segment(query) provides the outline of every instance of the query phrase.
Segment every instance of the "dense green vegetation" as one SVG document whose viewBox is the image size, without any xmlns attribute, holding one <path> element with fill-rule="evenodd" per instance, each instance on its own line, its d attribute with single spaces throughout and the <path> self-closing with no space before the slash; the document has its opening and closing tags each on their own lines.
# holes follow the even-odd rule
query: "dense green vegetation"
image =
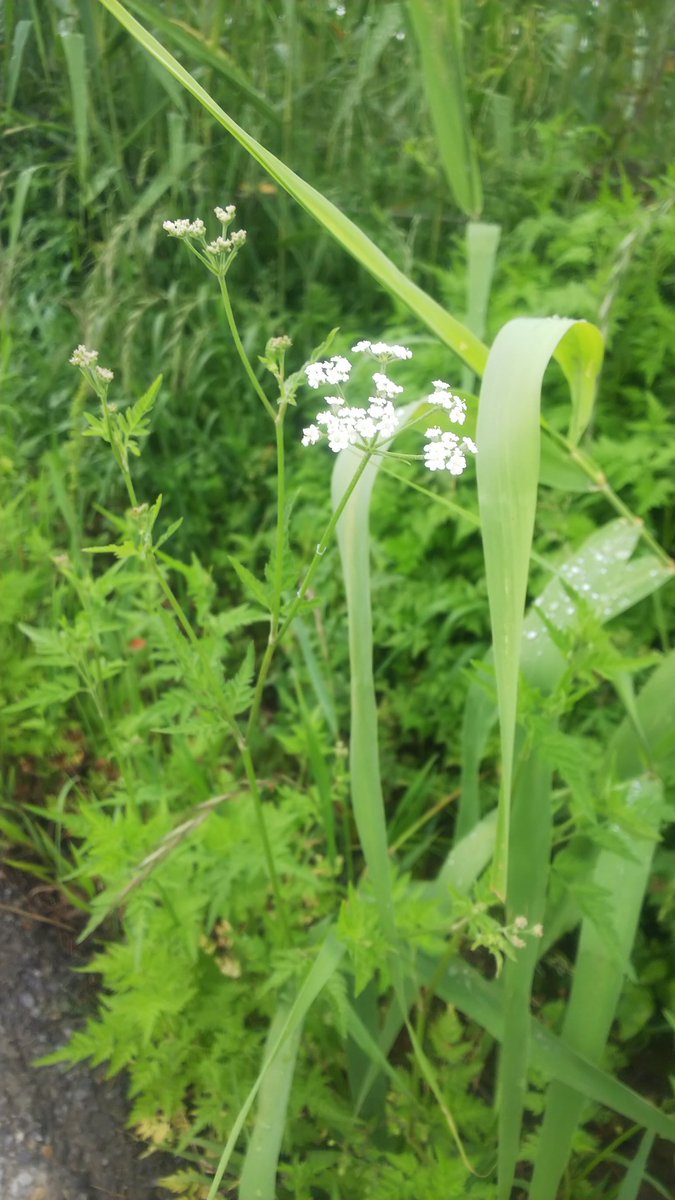
<svg viewBox="0 0 675 1200">
<path fill-rule="evenodd" d="M 55 886 L 80 917 L 101 985 L 99 1010 L 62 1053 L 129 1071 L 133 1124 L 141 1138 L 176 1152 L 175 1195 L 380 1200 L 464 1195 L 488 1200 L 645 1200 L 668 1195 L 675 1121 L 666 1064 L 675 1018 L 672 787 L 675 777 L 675 438 L 675 180 L 668 156 L 675 132 L 675 18 L 659 3 L 448 3 L 150 0 L 11 0 L 0 15 L 5 96 L 0 137 L 0 450 L 1 842 L 6 862 Z M 382 455 L 377 438 L 339 455 L 300 440 L 323 403 L 303 367 L 339 355 L 354 361 L 346 401 L 367 405 L 370 371 L 390 369 L 411 423 Z M 424 468 L 421 439 L 430 423 L 451 433 L 448 413 L 428 402 L 440 377 L 461 397 L 477 454 L 460 477 Z M 233 203 L 247 242 L 209 252 L 207 242 L 232 230 L 212 210 Z M 361 339 L 410 347 L 410 361 L 351 353 Z M 203 219 L 207 238 L 166 236 L 163 221 Z"/>
</svg>

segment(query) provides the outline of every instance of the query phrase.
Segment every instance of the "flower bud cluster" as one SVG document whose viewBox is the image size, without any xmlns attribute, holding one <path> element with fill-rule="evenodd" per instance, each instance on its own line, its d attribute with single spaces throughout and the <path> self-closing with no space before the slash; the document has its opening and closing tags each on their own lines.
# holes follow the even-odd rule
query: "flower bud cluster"
<svg viewBox="0 0 675 1200">
<path fill-rule="evenodd" d="M 107 386 L 114 378 L 113 372 L 108 368 L 98 365 L 98 351 L 86 347 L 80 343 L 73 352 L 69 360 L 70 364 L 79 368 L 95 384 L 97 380 Z"/>
<path fill-rule="evenodd" d="M 224 231 L 211 241 L 206 241 L 206 227 L 202 219 L 191 220 L 187 219 L 167 220 L 163 221 L 163 228 L 169 236 L 185 241 L 194 254 L 214 273 L 221 276 L 225 274 L 236 253 L 245 243 L 247 235 L 244 229 L 234 230 L 227 235 L 227 228 L 235 218 L 236 210 L 234 204 L 223 207 L 218 206 L 213 210 Z"/>
<path fill-rule="evenodd" d="M 527 917 L 521 915 L 516 917 L 511 928 L 506 930 L 507 936 L 511 944 L 517 949 L 524 949 L 526 945 L 523 934 L 527 934 L 538 939 L 543 938 L 544 930 L 542 924 L 536 923 L 530 927 Z"/>
</svg>

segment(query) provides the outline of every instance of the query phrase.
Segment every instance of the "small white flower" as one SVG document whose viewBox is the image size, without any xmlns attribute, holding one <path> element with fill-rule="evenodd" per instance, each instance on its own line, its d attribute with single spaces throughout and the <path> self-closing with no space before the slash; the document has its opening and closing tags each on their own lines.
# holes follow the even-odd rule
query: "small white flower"
<svg viewBox="0 0 675 1200">
<path fill-rule="evenodd" d="M 512 945 L 517 949 L 521 949 L 525 948 L 526 943 L 522 938 L 514 934 L 510 935 L 509 939 Z"/>
<path fill-rule="evenodd" d="M 371 352 L 378 357 L 386 359 L 390 358 L 400 360 L 410 359 L 412 356 L 412 351 L 401 345 L 395 344 L 391 345 L 383 342 L 379 342 L 371 344 Z"/>
<path fill-rule="evenodd" d="M 472 441 L 466 437 L 460 441 L 458 436 L 451 432 L 443 432 L 437 427 L 432 427 L 427 430 L 426 436 L 430 439 L 424 447 L 424 461 L 427 468 L 432 471 L 447 470 L 453 475 L 457 476 L 463 473 L 467 464 L 465 451 L 476 454 L 476 449 Z"/>
<path fill-rule="evenodd" d="M 232 244 L 231 240 L 220 235 L 215 240 L 207 244 L 206 248 L 208 253 L 215 255 L 232 249 Z"/>
<path fill-rule="evenodd" d="M 247 236 L 246 230 L 242 229 L 233 231 L 230 235 L 230 240 L 233 248 L 243 245 L 245 243 Z"/>
<path fill-rule="evenodd" d="M 372 377 L 378 392 L 387 397 L 391 398 L 403 392 L 403 388 L 392 381 L 385 374 L 376 372 Z"/>
<path fill-rule="evenodd" d="M 412 357 L 412 352 L 408 349 L 400 345 L 393 344 L 393 345 L 382 342 L 372 343 L 367 340 L 361 340 L 352 347 L 352 352 L 359 353 L 369 351 L 372 355 L 384 361 L 392 359 L 404 360 Z"/>
<path fill-rule="evenodd" d="M 203 221 L 199 218 L 192 221 L 185 219 L 179 219 L 175 221 L 167 220 L 163 221 L 163 229 L 171 236 L 182 239 L 187 237 L 202 236 L 205 232 L 205 226 Z"/>
<path fill-rule="evenodd" d="M 227 224 L 234 218 L 236 211 L 235 205 L 229 205 L 224 208 L 218 206 L 214 208 L 214 212 L 218 220 L 223 224 Z"/>
<path fill-rule="evenodd" d="M 162 227 L 169 236 L 180 238 L 187 236 L 190 223 L 188 219 L 182 219 L 174 221 L 165 220 Z"/>
<path fill-rule="evenodd" d="M 96 366 L 96 372 L 99 378 L 105 382 L 110 383 L 114 379 L 114 375 L 113 371 L 107 368 L 100 366 Z"/>
<path fill-rule="evenodd" d="M 526 929 L 528 924 L 527 917 L 521 915 L 516 917 L 514 921 L 514 927 L 519 930 L 523 930 Z"/>
<path fill-rule="evenodd" d="M 531 932 L 534 937 L 538 938 L 542 938 L 544 933 L 543 925 L 541 923 L 537 923 L 532 927 Z"/>
<path fill-rule="evenodd" d="M 303 430 L 302 445 L 307 446 L 317 443 L 321 437 L 321 432 L 316 425 L 313 424 Z"/>
<path fill-rule="evenodd" d="M 351 370 L 351 363 L 344 356 L 334 356 L 330 359 L 310 364 L 305 368 L 305 372 L 309 386 L 316 389 L 325 384 L 333 385 L 348 381 Z"/>
<path fill-rule="evenodd" d="M 98 357 L 98 351 L 87 349 L 84 345 L 80 344 L 73 352 L 69 361 L 71 364 L 81 368 L 92 367 L 96 364 Z"/>
<path fill-rule="evenodd" d="M 452 393 L 448 384 L 441 380 L 433 381 L 435 391 L 426 398 L 428 402 L 444 409 L 453 423 L 460 424 L 465 423 L 467 408 L 465 401 L 460 397 Z"/>
</svg>

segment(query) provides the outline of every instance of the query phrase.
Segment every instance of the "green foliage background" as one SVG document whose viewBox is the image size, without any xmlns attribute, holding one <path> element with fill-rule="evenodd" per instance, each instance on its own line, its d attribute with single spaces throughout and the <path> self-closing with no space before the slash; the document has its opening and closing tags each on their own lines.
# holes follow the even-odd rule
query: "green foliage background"
<svg viewBox="0 0 675 1200">
<path fill-rule="evenodd" d="M 58 883 L 72 904 L 95 917 L 125 895 L 108 932 L 120 935 L 93 958 L 106 990 L 102 1010 L 68 1052 L 132 1069 L 133 1120 L 183 1153 L 190 1167 L 178 1194 L 198 1196 L 200 1171 L 215 1160 L 257 1071 L 276 995 L 300 980 L 320 930 L 359 871 L 347 798 L 348 666 L 343 596 L 334 561 L 324 563 L 316 584 L 318 607 L 303 620 L 330 703 L 318 704 L 307 656 L 295 640 L 274 669 L 264 706 L 266 805 L 303 951 L 284 951 L 270 910 L 268 883 L 244 798 L 233 796 L 198 823 L 198 805 L 235 787 L 236 773 L 218 724 L 204 710 L 172 647 L 156 590 L 138 565 L 93 565 L 82 548 L 111 541 L 125 500 L 109 454 L 81 436 L 86 395 L 66 360 L 77 342 L 99 347 L 127 399 L 141 394 L 161 369 L 165 378 L 135 479 L 145 497 L 164 492 L 163 519 L 184 521 L 170 545 L 181 593 L 214 660 L 236 667 L 253 606 L 229 560 L 232 554 L 261 574 L 274 524 L 273 454 L 210 283 L 160 230 L 165 217 L 208 215 L 214 204 L 236 203 L 249 240 L 233 285 L 243 341 L 254 362 L 271 335 L 290 334 L 298 366 L 332 327 L 341 326 L 336 348 L 381 335 L 413 346 L 412 386 L 459 371 L 459 363 L 350 260 L 124 33 L 95 0 L 11 0 L 0 14 L 5 93 L 0 134 L 2 273 L 0 279 L 1 556 L 0 621 L 3 787 L 0 827 L 9 860 Z M 486 0 L 463 9 L 467 103 L 483 181 L 483 219 L 503 226 L 486 340 L 513 316 L 568 314 L 598 323 L 609 345 L 592 432 L 593 454 L 625 501 L 671 556 L 675 551 L 675 365 L 673 173 L 675 19 L 659 4 L 502 4 Z M 237 4 L 135 1 L 130 7 L 249 131 L 348 214 L 408 275 L 460 316 L 466 305 L 465 225 L 440 166 L 406 5 L 363 1 L 342 7 L 302 0 Z M 463 520 L 382 478 L 373 509 L 374 644 L 382 761 L 390 843 L 404 839 L 403 870 L 429 880 L 453 841 L 464 701 L 491 638 L 472 484 L 462 480 Z M 339 1052 L 349 999 L 338 975 L 302 1040 L 280 1178 L 283 1196 L 494 1196 L 493 1184 L 467 1174 L 420 1079 L 387 1095 L 384 1135 L 366 1109 L 355 1122 Z M 606 666 L 616 650 L 639 672 L 673 645 L 673 585 L 614 620 L 606 636 L 589 622 L 588 646 L 565 647 L 575 659 L 559 709 L 574 712 L 554 749 L 558 811 L 557 878 L 601 924 L 603 898 L 589 890 L 578 866 L 590 806 L 603 830 L 628 820 L 622 797 L 602 792 L 602 750 L 622 717 Z M 667 838 L 659 848 L 609 1055 L 616 1068 L 660 1060 L 672 1010 L 673 847 Z M 431 1006 L 427 1046 L 479 1171 L 493 1167 L 492 1050 L 486 1034 L 448 1008 Z M 537 554 L 560 563 L 611 515 L 602 494 L 542 491 L 536 535 Z M 293 548 L 299 558 L 313 552 L 320 514 L 330 512 L 326 460 L 291 444 Z M 577 1133 L 567 1195 L 617 1196 L 621 1152 L 601 1117 Z M 564 937 L 541 967 L 536 999 L 554 1030 L 572 967 L 573 944 Z M 195 826 L 142 883 L 126 892 L 141 864 L 186 817 Z M 428 909 L 421 900 L 404 916 L 413 942 L 426 952 Z M 483 812 L 497 799 L 496 740 L 482 789 Z M 354 947 L 370 937 L 367 911 L 348 911 Z M 549 420 L 563 427 L 563 388 L 551 377 Z M 339 862 L 326 839 L 326 801 L 335 808 Z M 657 1158 L 650 1195 L 665 1195 L 666 1170 Z M 541 1110 L 543 1083 L 535 1080 L 526 1100 L 533 1116 Z M 410 1049 L 400 1044 L 394 1066 L 402 1075 Z"/>
</svg>

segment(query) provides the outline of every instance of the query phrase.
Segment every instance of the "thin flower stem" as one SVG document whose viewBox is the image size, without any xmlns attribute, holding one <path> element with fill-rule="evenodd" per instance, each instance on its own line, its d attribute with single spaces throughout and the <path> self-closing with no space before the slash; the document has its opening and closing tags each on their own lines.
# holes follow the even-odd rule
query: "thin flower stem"
<svg viewBox="0 0 675 1200">
<path fill-rule="evenodd" d="M 258 718 L 263 692 L 276 649 L 293 622 L 306 596 L 319 564 L 330 542 L 337 525 L 356 486 L 373 454 L 368 453 L 363 456 L 350 483 L 328 523 L 303 580 L 284 620 L 278 630 L 274 639 L 270 638 L 267 645 L 256 684 L 246 732 L 247 741 L 255 726 Z"/>
<path fill-rule="evenodd" d="M 283 560 L 286 498 L 285 493 L 285 464 L 284 421 L 286 409 L 286 403 L 282 400 L 279 410 L 275 418 L 275 425 L 277 464 L 277 514 L 273 592 L 273 609 L 270 633 L 270 640 L 274 641 L 277 635 L 281 601 L 283 577 Z"/>
<path fill-rule="evenodd" d="M 372 457 L 372 452 L 364 454 L 351 481 L 327 525 L 323 535 L 317 547 L 313 558 L 292 604 L 280 629 L 278 641 L 283 637 L 294 619 L 306 595 L 321 560 L 331 540 L 340 519 L 357 485 Z"/>
<path fill-rule="evenodd" d="M 276 412 L 265 393 L 255 373 L 247 355 L 240 337 L 234 316 L 225 279 L 221 274 L 218 277 L 221 296 L 231 334 L 243 366 L 250 382 L 269 416 L 276 421 Z"/>
<path fill-rule="evenodd" d="M 252 756 L 248 746 L 244 743 L 240 748 L 244 768 L 252 796 L 255 814 L 274 898 L 282 929 L 284 940 L 288 947 L 291 943 L 291 936 L 285 902 L 282 894 L 264 814 L 262 799 L 259 788 Z"/>
<path fill-rule="evenodd" d="M 110 409 L 107 402 L 106 389 L 104 388 L 99 394 L 103 410 L 106 430 L 113 455 L 124 480 L 131 505 L 134 509 L 139 505 L 128 467 L 120 450 L 117 437 L 112 425 Z"/>
</svg>

